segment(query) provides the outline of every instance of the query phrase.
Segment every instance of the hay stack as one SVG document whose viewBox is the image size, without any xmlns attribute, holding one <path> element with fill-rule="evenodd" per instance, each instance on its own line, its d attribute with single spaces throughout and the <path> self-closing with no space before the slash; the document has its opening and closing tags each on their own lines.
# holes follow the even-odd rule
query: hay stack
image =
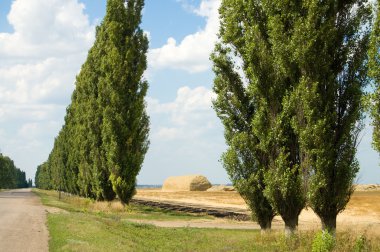
<svg viewBox="0 0 380 252">
<path fill-rule="evenodd" d="M 186 176 L 175 176 L 167 178 L 164 182 L 162 189 L 164 191 L 205 191 L 212 186 L 210 182 L 207 179 L 207 178 L 201 175 L 190 175 Z"/>
<path fill-rule="evenodd" d="M 378 184 L 356 184 L 358 185 L 354 185 L 355 190 L 358 191 L 380 191 L 380 185 Z"/>
</svg>

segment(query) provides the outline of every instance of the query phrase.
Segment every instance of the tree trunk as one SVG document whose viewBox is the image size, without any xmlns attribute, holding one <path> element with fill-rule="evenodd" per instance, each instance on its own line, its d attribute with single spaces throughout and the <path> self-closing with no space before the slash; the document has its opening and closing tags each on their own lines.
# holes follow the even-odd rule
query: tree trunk
<svg viewBox="0 0 380 252">
<path fill-rule="evenodd" d="M 268 217 L 267 219 L 259 221 L 259 224 L 261 229 L 261 233 L 265 233 L 270 230 L 271 230 L 271 225 L 273 217 Z"/>
<path fill-rule="evenodd" d="M 283 219 L 285 223 L 285 236 L 288 237 L 289 237 L 294 234 L 294 233 L 297 229 L 298 225 L 298 215 L 296 216 L 291 218 Z"/>
<path fill-rule="evenodd" d="M 322 229 L 323 231 L 327 231 L 331 233 L 331 234 L 335 236 L 336 226 L 336 215 L 334 216 L 330 216 L 322 218 L 321 219 L 322 225 Z"/>
</svg>

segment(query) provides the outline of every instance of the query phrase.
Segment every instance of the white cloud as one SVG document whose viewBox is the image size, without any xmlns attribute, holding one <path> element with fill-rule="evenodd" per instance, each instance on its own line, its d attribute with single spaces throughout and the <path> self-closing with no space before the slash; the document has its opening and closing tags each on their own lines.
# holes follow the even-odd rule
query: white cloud
<svg viewBox="0 0 380 252">
<path fill-rule="evenodd" d="M 178 89 L 176 99 L 172 102 L 160 104 L 158 100 L 148 98 L 148 113 L 154 115 L 167 116 L 167 125 L 162 125 L 159 127 L 157 132 L 153 132 L 154 136 L 158 136 L 164 139 L 168 137 L 172 139 L 179 138 L 193 138 L 194 136 L 198 136 L 210 129 L 215 128 L 218 123 L 215 113 L 212 108 L 212 100 L 216 95 L 210 90 L 202 86 L 192 89 L 186 86 Z"/>
<path fill-rule="evenodd" d="M 177 2 L 181 4 L 182 8 L 192 13 L 197 9 L 194 5 L 194 4 L 189 2 L 189 0 L 177 0 Z"/>
<path fill-rule="evenodd" d="M 15 0 L 12 5 L 11 10 L 7 17 L 10 24 L 14 29 L 14 33 L 0 33 L 0 57 L 4 58 L 21 59 L 39 58 L 59 56 L 69 53 L 81 52 L 90 45 L 91 45 L 94 37 L 94 28 L 89 24 L 88 17 L 83 13 L 84 5 L 75 0 Z"/>
<path fill-rule="evenodd" d="M 47 158 L 52 146 L 54 138 L 62 125 L 66 107 L 70 101 L 71 94 L 74 88 L 75 76 L 78 72 L 95 37 L 95 27 L 89 21 L 88 16 L 84 14 L 84 5 L 77 0 L 14 0 L 7 18 L 9 23 L 13 28 L 12 33 L 0 33 L 0 98 L 0 146 L 3 151 L 15 159 L 16 163 L 21 169 L 26 170 L 28 178 L 34 176 L 35 167 Z"/>
<path fill-rule="evenodd" d="M 26 139 L 33 140 L 41 138 L 44 135 L 50 133 L 49 135 L 52 134 L 56 134 L 58 130 L 61 126 L 60 122 L 54 121 L 46 121 L 42 122 L 36 122 L 26 123 L 22 125 L 18 132 L 18 136 L 22 138 L 22 139 Z"/>
<path fill-rule="evenodd" d="M 210 69 L 211 64 L 209 58 L 212 51 L 217 40 L 217 35 L 219 28 L 219 17 L 218 10 L 221 0 L 203 0 L 198 9 L 194 9 L 193 12 L 198 15 L 206 18 L 206 26 L 201 30 L 193 34 L 187 36 L 178 44 L 174 38 L 168 38 L 167 42 L 163 47 L 150 50 L 148 56 L 150 67 L 154 69 L 166 68 L 181 69 L 192 73 L 205 71 Z"/>
<path fill-rule="evenodd" d="M 13 104 L 7 103 L 9 104 L 0 104 L 0 123 L 4 126 L 5 124 L 10 125 L 14 122 L 20 121 L 27 122 L 31 121 L 36 122 L 47 120 L 51 118 L 59 119 L 62 122 L 65 111 L 65 105 L 49 104 Z"/>
<path fill-rule="evenodd" d="M 164 140 L 171 140 L 180 138 L 182 133 L 180 129 L 173 127 L 161 127 L 156 134 L 157 137 Z"/>
<path fill-rule="evenodd" d="M 13 64 L 0 67 L 0 104 L 9 103 L 25 104 L 26 103 L 53 103 L 66 104 L 74 87 L 75 76 L 85 58 L 85 53 L 69 55 L 67 55 L 60 57 L 43 59 L 32 62 Z"/>
<path fill-rule="evenodd" d="M 212 107 L 212 100 L 215 95 L 211 90 L 203 87 L 190 88 L 186 86 L 178 89 L 176 98 L 171 102 L 162 103 L 156 99 L 148 98 L 148 113 L 151 118 L 151 129 L 150 136 L 151 144 L 144 163 L 144 166 L 138 178 L 146 183 L 162 183 L 167 176 L 193 174 L 202 174 L 209 178 L 214 183 L 228 183 L 227 174 L 218 161 L 222 152 L 226 149 L 223 136 L 223 128 Z"/>
</svg>

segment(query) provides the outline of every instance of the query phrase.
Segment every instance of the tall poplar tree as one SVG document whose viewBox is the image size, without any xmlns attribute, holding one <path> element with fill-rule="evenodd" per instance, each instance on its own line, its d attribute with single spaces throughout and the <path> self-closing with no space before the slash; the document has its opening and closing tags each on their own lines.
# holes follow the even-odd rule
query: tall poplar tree
<svg viewBox="0 0 380 252">
<path fill-rule="evenodd" d="M 44 162 L 44 163 L 38 166 L 37 169 L 35 176 L 35 184 L 37 188 L 49 190 L 53 188 L 52 187 L 51 173 L 47 162 Z"/>
<path fill-rule="evenodd" d="M 104 21 L 98 30 L 98 40 L 104 51 L 99 59 L 100 65 L 99 92 L 98 100 L 103 113 L 101 132 L 103 144 L 102 149 L 105 155 L 104 161 L 111 175 L 112 188 L 122 202 L 128 204 L 135 192 L 136 178 L 141 168 L 148 147 L 149 119 L 146 112 L 144 99 L 149 85 L 143 78 L 143 74 L 147 66 L 146 55 L 148 48 L 148 41 L 146 36 L 140 28 L 141 14 L 144 4 L 144 0 L 108 0 L 107 11 Z"/>
<path fill-rule="evenodd" d="M 146 56 L 148 45 L 148 40 L 139 26 L 141 22 L 141 14 L 144 4 L 144 0 L 108 0 L 106 16 L 96 31 L 96 39 L 80 72 L 76 79 L 76 88 L 73 93 L 71 103 L 67 110 L 65 123 L 56 140 L 48 161 L 38 168 L 36 176 L 36 184 L 42 188 L 57 188 L 100 200 L 112 200 L 117 195 L 123 204 L 128 203 L 135 191 L 136 177 L 140 170 L 148 147 L 149 120 L 146 111 L 144 99 L 149 85 L 142 77 L 147 65 Z"/>
<path fill-rule="evenodd" d="M 226 56 L 229 50 L 225 49 L 220 45 L 217 45 L 212 58 L 214 62 L 214 71 L 216 75 L 214 87 L 217 98 L 213 103 L 218 116 L 222 121 L 224 125 L 226 142 L 230 148 L 222 155 L 222 162 L 234 186 L 245 201 L 252 212 L 252 218 L 258 222 L 262 230 L 270 229 L 272 220 L 275 214 L 273 209 L 264 195 L 265 184 L 264 181 L 264 173 L 268 164 L 268 156 L 261 152 L 258 146 L 259 140 L 253 133 L 251 121 L 255 112 L 255 107 L 252 96 L 244 85 L 238 73 L 234 69 L 234 64 L 231 57 Z"/>
<path fill-rule="evenodd" d="M 316 1 L 309 1 L 303 7 L 306 14 L 297 24 L 295 28 L 297 35 L 292 43 L 293 56 L 302 74 L 298 87 L 292 94 L 290 105 L 294 107 L 296 114 L 293 119 L 294 125 L 299 134 L 301 147 L 304 153 L 309 175 L 308 201 L 310 206 L 322 221 L 322 228 L 334 232 L 336 228 L 336 218 L 339 213 L 344 210 L 353 191 L 353 182 L 359 169 L 359 165 L 355 155 L 358 142 L 358 136 L 362 127 L 363 111 L 363 105 L 362 101 L 364 89 L 368 83 L 368 50 L 372 12 L 371 6 L 366 0 L 346 1 L 331 1 L 322 2 Z"/>
<path fill-rule="evenodd" d="M 76 84 L 76 90 L 74 91 L 72 104 L 70 110 L 74 118 L 68 118 L 73 125 L 75 139 L 73 139 L 74 148 L 71 150 L 75 152 L 73 158 L 78 155 L 78 160 L 72 160 L 77 163 L 79 172 L 78 177 L 81 194 L 87 197 L 91 197 L 100 200 L 110 200 L 114 199 L 115 195 L 109 178 L 110 172 L 104 162 L 101 161 L 105 159 L 105 154 L 103 150 L 103 144 L 101 130 L 103 119 L 103 108 L 99 101 L 100 93 L 100 82 L 104 74 L 101 70 L 101 60 L 105 53 L 106 49 L 103 44 L 104 37 L 99 30 L 106 29 L 104 22 L 97 28 L 95 43 L 90 50 L 86 61 L 83 65 L 80 73 L 77 77 Z"/>
<path fill-rule="evenodd" d="M 293 37 L 293 26 L 296 19 L 300 14 L 299 6 L 295 2 L 289 1 L 243 1 L 223 0 L 220 8 L 221 22 L 220 36 L 221 44 L 217 45 L 213 56 L 216 75 L 214 90 L 219 95 L 214 105 L 225 126 L 225 135 L 229 148 L 223 157 L 224 165 L 229 173 L 232 180 L 253 211 L 259 222 L 270 223 L 275 211 L 279 213 L 285 222 L 286 229 L 292 231 L 297 227 L 299 214 L 305 205 L 305 191 L 302 177 L 300 151 L 297 135 L 291 125 L 292 112 L 288 105 L 288 95 L 294 88 L 298 81 L 300 74 L 291 58 L 291 52 L 287 46 Z M 263 227 L 271 225 L 259 224 Z"/>
</svg>

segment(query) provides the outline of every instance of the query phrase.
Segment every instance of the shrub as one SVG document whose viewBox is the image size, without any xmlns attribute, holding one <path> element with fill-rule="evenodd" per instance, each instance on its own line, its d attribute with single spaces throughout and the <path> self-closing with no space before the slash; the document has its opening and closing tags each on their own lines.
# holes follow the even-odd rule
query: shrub
<svg viewBox="0 0 380 252">
<path fill-rule="evenodd" d="M 361 252 L 370 251 L 369 244 L 367 238 L 363 235 L 361 235 L 356 241 L 354 247 L 354 251 L 357 252 Z"/>
<path fill-rule="evenodd" d="M 321 231 L 317 233 L 313 241 L 312 248 L 312 252 L 327 252 L 332 251 L 335 245 L 335 238 L 332 234 L 327 231 Z"/>
</svg>

